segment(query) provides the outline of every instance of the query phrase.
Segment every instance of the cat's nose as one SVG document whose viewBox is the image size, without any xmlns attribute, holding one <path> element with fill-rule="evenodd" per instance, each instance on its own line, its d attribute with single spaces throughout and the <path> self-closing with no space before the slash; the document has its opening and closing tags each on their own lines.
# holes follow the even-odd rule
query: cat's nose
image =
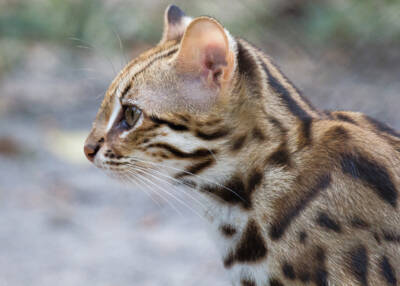
<svg viewBox="0 0 400 286">
<path fill-rule="evenodd" d="M 84 145 L 84 152 L 89 161 L 93 162 L 97 153 L 98 152 L 100 148 L 100 143 L 92 144 L 89 143 Z"/>
</svg>

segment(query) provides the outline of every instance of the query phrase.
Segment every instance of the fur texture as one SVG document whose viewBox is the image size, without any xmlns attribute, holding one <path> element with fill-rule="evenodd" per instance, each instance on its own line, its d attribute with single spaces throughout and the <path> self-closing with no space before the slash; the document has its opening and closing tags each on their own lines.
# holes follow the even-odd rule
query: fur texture
<svg viewBox="0 0 400 286">
<path fill-rule="evenodd" d="M 398 190 L 400 185 L 400 136 L 394 130 L 360 113 L 336 111 L 324 112 L 314 109 L 263 52 L 241 39 L 233 38 L 216 20 L 206 17 L 190 19 L 174 5 L 166 9 L 164 33 L 160 43 L 128 64 L 115 79 L 108 90 L 86 143 L 85 151 L 88 157 L 97 167 L 102 168 L 123 179 L 158 182 L 156 177 L 164 179 L 196 195 L 203 202 L 201 210 L 208 221 L 222 257 L 225 268 L 230 272 L 233 285 L 249 286 L 310 285 L 400 285 L 400 220 Z M 143 111 L 135 126 L 126 126 L 124 110 L 132 105 Z"/>
</svg>

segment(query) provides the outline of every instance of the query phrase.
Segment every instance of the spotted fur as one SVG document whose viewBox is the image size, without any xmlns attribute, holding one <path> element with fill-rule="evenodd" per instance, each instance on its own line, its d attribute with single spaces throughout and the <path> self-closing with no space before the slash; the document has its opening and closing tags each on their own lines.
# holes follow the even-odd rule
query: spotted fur
<svg viewBox="0 0 400 286">
<path fill-rule="evenodd" d="M 233 284 L 237 286 L 352 285 L 400 285 L 400 214 L 399 210 L 400 162 L 400 134 L 393 129 L 361 113 L 341 111 L 319 111 L 312 106 L 264 53 L 242 39 L 233 37 L 216 20 L 206 17 L 191 19 L 174 5 L 166 9 L 163 37 L 159 44 L 130 62 L 119 74 L 109 87 L 85 146 L 85 153 L 95 165 L 117 176 L 138 183 L 151 181 L 153 187 L 164 181 L 182 191 L 197 195 L 203 204 L 202 211 L 210 226 L 222 255 L 223 264 L 229 273 Z M 128 125 L 125 112 L 128 108 L 138 108 L 142 113 L 133 127 Z"/>
</svg>

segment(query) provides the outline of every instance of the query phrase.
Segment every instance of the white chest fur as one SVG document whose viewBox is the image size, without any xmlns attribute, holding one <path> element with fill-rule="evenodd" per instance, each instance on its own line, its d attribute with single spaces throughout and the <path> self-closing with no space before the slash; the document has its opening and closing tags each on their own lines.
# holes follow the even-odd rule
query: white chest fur
<svg viewBox="0 0 400 286">
<path fill-rule="evenodd" d="M 237 261 L 231 264 L 227 265 L 230 256 L 234 255 L 238 248 L 238 245 L 243 245 L 244 241 L 249 222 L 251 219 L 252 213 L 243 209 L 239 206 L 231 206 L 222 204 L 211 199 L 208 203 L 211 206 L 205 215 L 209 223 L 209 231 L 212 237 L 215 242 L 224 262 L 225 267 L 229 273 L 233 285 L 237 286 L 248 285 L 268 285 L 269 278 L 268 271 L 268 259 L 262 259 L 256 262 L 249 262 Z M 245 280 L 248 284 L 244 283 Z"/>
</svg>

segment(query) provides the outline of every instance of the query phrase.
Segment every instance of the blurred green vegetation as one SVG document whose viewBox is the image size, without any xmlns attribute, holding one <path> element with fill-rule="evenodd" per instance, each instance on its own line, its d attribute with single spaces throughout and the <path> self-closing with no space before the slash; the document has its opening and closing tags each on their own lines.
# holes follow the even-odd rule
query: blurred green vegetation
<svg viewBox="0 0 400 286">
<path fill-rule="evenodd" d="M 264 37 L 268 34 L 288 43 L 294 43 L 311 49 L 316 45 L 320 48 L 336 48 L 344 51 L 359 52 L 371 48 L 385 56 L 387 47 L 400 46 L 400 0 L 326 0 L 316 1 L 312 0 L 258 1 L 220 1 L 213 3 L 206 1 L 174 1 L 190 14 L 197 15 L 207 14 L 219 18 L 235 35 L 243 35 L 255 42 L 268 44 Z M 154 1 L 116 0 L 112 1 L 88 0 L 74 0 L 70 1 L 58 0 L 3 0 L 0 4 L 0 71 L 8 70 L 21 60 L 30 45 L 38 42 L 42 43 L 59 44 L 63 46 L 75 46 L 80 42 L 100 47 L 104 50 L 113 51 L 120 49 L 119 36 L 125 45 L 131 47 L 136 44 L 157 42 L 161 34 L 162 14 L 168 2 L 164 1 Z"/>
</svg>

